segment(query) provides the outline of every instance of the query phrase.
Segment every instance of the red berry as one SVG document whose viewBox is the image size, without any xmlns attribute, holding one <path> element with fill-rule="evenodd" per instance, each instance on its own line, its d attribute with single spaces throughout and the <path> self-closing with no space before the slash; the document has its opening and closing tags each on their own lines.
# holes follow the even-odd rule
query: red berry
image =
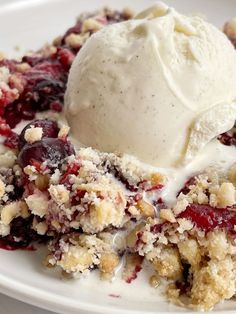
<svg viewBox="0 0 236 314">
<path fill-rule="evenodd" d="M 178 218 L 185 218 L 192 221 L 196 227 L 206 232 L 212 231 L 217 228 L 221 229 L 222 228 L 226 229 L 230 232 L 235 232 L 234 227 L 236 223 L 236 212 L 227 208 L 214 208 L 209 205 L 190 204 L 186 209 L 186 210 L 179 214 Z"/>
<path fill-rule="evenodd" d="M 227 146 L 236 146 L 236 132 L 230 133 L 231 132 L 228 132 L 224 133 L 218 136 L 218 140 L 223 144 Z"/>
<path fill-rule="evenodd" d="M 57 55 L 57 57 L 63 67 L 68 70 L 70 67 L 75 57 L 75 56 L 69 49 L 63 48 L 58 48 Z"/>
<path fill-rule="evenodd" d="M 4 142 L 4 146 L 5 146 L 11 149 L 17 149 L 19 144 L 19 135 L 13 132 L 12 133 L 12 134 L 6 138 Z"/>
</svg>

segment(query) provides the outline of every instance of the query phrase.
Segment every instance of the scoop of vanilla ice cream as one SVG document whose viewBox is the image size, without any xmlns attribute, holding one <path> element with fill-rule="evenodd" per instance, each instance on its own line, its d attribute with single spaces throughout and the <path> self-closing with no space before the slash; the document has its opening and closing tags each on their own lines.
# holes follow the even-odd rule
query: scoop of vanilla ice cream
<svg viewBox="0 0 236 314">
<path fill-rule="evenodd" d="M 192 160 L 203 147 L 213 138 L 219 134 L 228 130 L 233 126 L 236 116 L 236 105 L 234 101 L 236 97 L 236 52 L 228 39 L 221 31 L 197 16 L 185 16 L 161 3 L 137 15 L 135 19 L 105 27 L 90 38 L 78 54 L 73 63 L 70 71 L 65 99 L 65 114 L 74 136 L 81 144 L 109 152 L 125 153 L 133 155 L 145 162 L 157 166 L 175 166 L 179 163 Z"/>
</svg>

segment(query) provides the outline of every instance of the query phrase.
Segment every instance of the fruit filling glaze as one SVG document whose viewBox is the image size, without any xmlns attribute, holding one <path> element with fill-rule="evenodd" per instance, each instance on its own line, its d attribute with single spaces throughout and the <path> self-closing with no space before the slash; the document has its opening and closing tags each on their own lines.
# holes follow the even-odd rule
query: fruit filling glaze
<svg viewBox="0 0 236 314">
<path fill-rule="evenodd" d="M 66 278 L 77 277 L 96 271 L 103 280 L 112 280 L 120 268 L 119 276 L 129 284 L 137 278 L 144 265 L 148 265 L 152 272 L 150 283 L 155 288 L 165 281 L 167 282 L 166 293 L 168 300 L 178 305 L 203 310 L 209 310 L 222 300 L 233 298 L 236 292 L 236 189 L 236 134 L 234 129 L 219 136 L 216 142 L 223 149 L 231 149 L 226 153 L 235 151 L 233 159 L 225 166 L 209 164 L 179 176 L 184 170 L 179 170 L 174 174 L 161 168 L 149 167 L 131 156 L 100 152 L 91 148 L 78 148 L 70 134 L 70 129 L 63 121 L 62 114 L 65 91 L 70 67 L 76 55 L 89 37 L 97 31 L 110 24 L 130 19 L 133 15 L 129 10 L 117 11 L 105 9 L 95 13 L 81 15 L 74 26 L 69 29 L 64 35 L 55 39 L 53 43 L 36 52 L 29 53 L 20 60 L 14 60 L 0 57 L 0 132 L 1 138 L 0 161 L 0 247 L 9 250 L 33 250 L 42 245 L 47 247 L 48 252 L 43 261 L 45 267 L 58 269 Z M 232 32 L 233 27 L 229 22 L 225 26 L 224 31 L 235 45 L 236 32 Z"/>
</svg>

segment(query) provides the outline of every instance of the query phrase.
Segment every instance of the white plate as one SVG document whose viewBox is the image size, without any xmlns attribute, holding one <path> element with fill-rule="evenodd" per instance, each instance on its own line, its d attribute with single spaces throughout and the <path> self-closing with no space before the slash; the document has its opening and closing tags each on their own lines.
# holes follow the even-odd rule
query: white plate
<svg viewBox="0 0 236 314">
<path fill-rule="evenodd" d="M 162 296 L 160 290 L 151 289 L 147 283 L 148 277 L 145 271 L 141 272 L 140 279 L 129 285 L 118 280 L 112 283 L 100 282 L 94 273 L 90 278 L 77 281 L 63 281 L 59 279 L 57 274 L 45 271 L 41 265 L 41 252 L 11 252 L 0 250 L 0 292 L 20 300 L 51 310 L 66 314 L 77 313 L 90 314 L 94 313 L 113 314 L 124 313 L 122 314 L 167 313 L 188 312 L 187 310 L 167 304 Z M 85 10 L 93 10 L 104 5 L 118 8 L 129 6 L 138 10 L 154 2 L 150 0 L 87 0 L 26 0 L 22 1 L 0 0 L 0 51 L 4 51 L 13 55 L 19 54 L 26 49 L 36 49 L 62 32 L 74 22 L 76 15 Z M 227 20 L 236 14 L 236 0 L 200 0 L 196 1 L 186 0 L 170 1 L 169 4 L 174 5 L 181 11 L 186 12 L 202 13 L 208 17 L 210 21 L 220 26 Z M 230 301 L 218 306 L 214 313 L 233 313 L 236 309 L 236 303 Z M 12 48 L 19 46 L 21 51 Z M 119 299 L 113 295 L 120 295 Z"/>
</svg>

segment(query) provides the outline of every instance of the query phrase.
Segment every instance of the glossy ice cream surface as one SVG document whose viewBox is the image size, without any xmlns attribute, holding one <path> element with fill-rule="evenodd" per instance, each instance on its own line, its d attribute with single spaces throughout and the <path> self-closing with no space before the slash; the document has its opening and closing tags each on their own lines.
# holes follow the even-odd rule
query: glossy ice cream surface
<svg viewBox="0 0 236 314">
<path fill-rule="evenodd" d="M 66 95 L 65 115 L 71 128 L 72 134 L 81 144 L 104 151 L 130 154 L 151 165 L 164 167 L 174 166 L 193 159 L 203 147 L 217 135 L 228 130 L 233 126 L 236 116 L 236 106 L 234 102 L 236 98 L 236 56 L 234 48 L 224 34 L 215 27 L 197 16 L 184 16 L 160 2 L 155 6 L 139 14 L 132 20 L 105 27 L 90 38 L 81 50 L 73 63 L 69 77 Z"/>
</svg>

